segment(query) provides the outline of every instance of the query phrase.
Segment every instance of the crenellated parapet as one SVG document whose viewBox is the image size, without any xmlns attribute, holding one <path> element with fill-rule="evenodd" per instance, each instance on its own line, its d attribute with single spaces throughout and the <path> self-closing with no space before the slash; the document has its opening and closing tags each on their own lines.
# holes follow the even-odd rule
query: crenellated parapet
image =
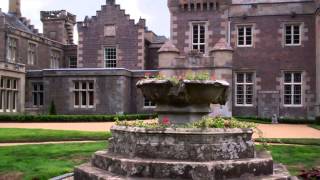
<svg viewBox="0 0 320 180">
<path fill-rule="evenodd" d="M 60 10 L 58 11 L 41 11 L 40 15 L 41 17 L 41 21 L 49 21 L 64 20 L 69 23 L 74 24 L 76 23 L 76 15 L 74 15 L 64 10 Z"/>
<path fill-rule="evenodd" d="M 227 8 L 231 5 L 232 1 L 230 0 L 225 1 L 221 0 L 169 0 L 168 3 L 169 9 L 172 10 L 179 10 L 177 9 L 184 11 L 215 11 Z"/>
</svg>

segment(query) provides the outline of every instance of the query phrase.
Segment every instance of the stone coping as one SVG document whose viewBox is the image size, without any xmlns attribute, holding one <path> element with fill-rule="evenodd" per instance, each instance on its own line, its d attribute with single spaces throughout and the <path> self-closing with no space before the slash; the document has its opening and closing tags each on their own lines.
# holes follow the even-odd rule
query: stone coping
<svg viewBox="0 0 320 180">
<path fill-rule="evenodd" d="M 152 129 L 136 127 L 122 126 L 113 126 L 110 131 L 119 131 L 136 133 L 155 134 L 175 134 L 194 135 L 211 135 L 230 134 L 253 134 L 253 130 L 248 128 L 249 129 L 231 128 L 209 128 L 203 129 L 197 128 L 174 128 L 156 129 Z"/>
<path fill-rule="evenodd" d="M 182 80 L 183 83 L 188 84 L 197 84 L 214 85 L 216 84 L 226 86 L 230 86 L 230 85 L 227 81 L 221 80 Z M 151 84 L 153 83 L 156 84 L 163 84 L 170 83 L 170 80 L 161 80 L 150 78 L 152 79 L 144 79 L 138 82 L 137 85 Z"/>
</svg>

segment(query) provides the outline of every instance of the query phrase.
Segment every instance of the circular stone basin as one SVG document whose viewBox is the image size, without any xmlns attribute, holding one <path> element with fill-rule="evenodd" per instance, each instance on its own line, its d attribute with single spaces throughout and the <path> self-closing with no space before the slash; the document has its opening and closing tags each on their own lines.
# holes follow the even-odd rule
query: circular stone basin
<svg viewBox="0 0 320 180">
<path fill-rule="evenodd" d="M 158 105 L 184 106 L 196 105 L 200 105 L 219 104 L 223 105 L 227 102 L 228 92 L 229 83 L 225 81 L 215 81 L 207 80 L 209 81 L 191 80 L 180 80 L 179 82 L 175 83 L 169 80 L 145 79 L 141 80 L 137 83 L 137 87 L 140 88 L 144 96 Z"/>
<path fill-rule="evenodd" d="M 164 129 L 150 129 L 133 127 L 115 126 L 111 129 L 113 137 L 110 140 L 109 153 L 126 156 L 129 158 L 144 158 L 159 159 L 182 160 L 201 162 L 219 160 L 231 160 L 249 158 L 254 158 L 254 145 L 252 138 L 253 131 L 250 129 L 190 129 L 180 128 L 174 129 L 170 128 Z"/>
</svg>

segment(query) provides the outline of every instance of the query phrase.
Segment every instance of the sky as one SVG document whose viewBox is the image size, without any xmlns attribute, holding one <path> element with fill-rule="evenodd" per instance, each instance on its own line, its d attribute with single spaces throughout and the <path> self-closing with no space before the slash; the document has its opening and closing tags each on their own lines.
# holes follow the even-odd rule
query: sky
<svg viewBox="0 0 320 180">
<path fill-rule="evenodd" d="M 35 25 L 36 28 L 42 33 L 42 24 L 40 20 L 40 11 L 59 10 L 65 9 L 73 14 L 77 15 L 77 21 L 83 21 L 85 16 L 89 16 L 90 17 L 96 15 L 96 11 L 101 9 L 101 5 L 105 4 L 106 0 L 21 0 L 21 7 L 22 15 L 27 18 L 31 20 L 31 24 Z M 164 35 L 169 37 L 170 29 L 170 18 L 169 11 L 167 7 L 167 0 L 116 0 L 116 4 L 120 4 L 121 8 L 125 10 L 128 15 L 137 22 L 140 17 L 145 18 L 149 30 L 153 31 L 159 35 Z M 0 0 L 0 7 L 4 13 L 8 11 L 8 4 L 9 0 Z M 77 41 L 77 31 L 75 37 L 75 41 Z"/>
</svg>

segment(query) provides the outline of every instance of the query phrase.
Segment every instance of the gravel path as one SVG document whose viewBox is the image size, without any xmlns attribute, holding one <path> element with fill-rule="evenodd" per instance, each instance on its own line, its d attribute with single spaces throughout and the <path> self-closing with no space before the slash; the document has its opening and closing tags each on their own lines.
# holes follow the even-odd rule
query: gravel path
<svg viewBox="0 0 320 180">
<path fill-rule="evenodd" d="M 64 130 L 70 130 L 89 131 L 93 132 L 100 131 L 107 131 L 111 128 L 114 123 L 0 123 L 0 128 L 18 128 L 37 129 L 41 129 Z M 306 125 L 295 125 L 279 124 L 275 125 L 265 124 L 261 124 L 257 127 L 263 132 L 265 138 L 320 138 L 320 131 L 309 127 Z M 253 137 L 258 137 L 258 134 Z"/>
</svg>

